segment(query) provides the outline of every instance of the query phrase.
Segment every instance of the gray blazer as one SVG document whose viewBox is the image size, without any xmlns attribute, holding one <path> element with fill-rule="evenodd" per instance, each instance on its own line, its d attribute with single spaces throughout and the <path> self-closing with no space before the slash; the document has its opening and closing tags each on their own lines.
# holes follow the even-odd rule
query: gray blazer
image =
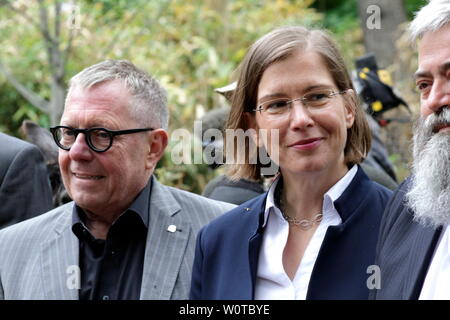
<svg viewBox="0 0 450 320">
<path fill-rule="evenodd" d="M 79 261 L 79 241 L 71 230 L 73 201 L 37 217 L 20 223 L 0 231 L 0 299 L 79 299 L 78 290 L 73 280 Z M 162 185 L 153 178 L 150 198 L 149 227 L 145 252 L 142 284 L 140 299 L 188 299 L 196 236 L 199 229 L 213 218 L 236 206 L 212 200 L 184 191 Z M 168 231 L 170 225 L 176 226 L 176 230 L 172 232 Z"/>
<path fill-rule="evenodd" d="M 0 133 L 0 229 L 16 223 L 36 216 L 52 209 L 52 195 L 49 178 L 42 154 L 36 146 L 24 141 L 8 135 Z"/>
</svg>

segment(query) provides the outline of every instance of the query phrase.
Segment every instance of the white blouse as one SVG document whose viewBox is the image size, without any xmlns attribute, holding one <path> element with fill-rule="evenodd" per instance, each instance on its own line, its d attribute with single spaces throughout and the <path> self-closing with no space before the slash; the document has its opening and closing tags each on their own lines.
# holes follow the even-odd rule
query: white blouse
<svg viewBox="0 0 450 320">
<path fill-rule="evenodd" d="M 283 217 L 279 208 L 275 205 L 274 196 L 274 191 L 280 179 L 275 180 L 269 190 L 266 202 L 264 221 L 265 229 L 260 250 L 255 288 L 255 300 L 305 300 L 313 268 L 328 227 L 342 223 L 341 218 L 334 206 L 333 202 L 340 197 L 356 175 L 357 167 L 355 164 L 343 178 L 338 181 L 332 188 L 325 193 L 323 201 L 323 218 L 308 245 L 297 270 L 294 278 L 292 281 L 285 272 L 282 261 L 282 255 L 287 242 L 289 227 L 288 223 Z"/>
<path fill-rule="evenodd" d="M 450 300 L 450 294 L 449 286 L 450 280 L 450 228 L 447 226 L 442 232 L 440 239 L 435 251 L 426 276 L 419 298 L 419 300 Z"/>
</svg>

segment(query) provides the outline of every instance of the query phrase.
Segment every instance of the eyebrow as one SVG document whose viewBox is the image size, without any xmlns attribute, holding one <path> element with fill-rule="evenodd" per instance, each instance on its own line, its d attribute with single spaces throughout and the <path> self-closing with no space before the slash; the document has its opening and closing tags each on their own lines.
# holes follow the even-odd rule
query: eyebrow
<svg viewBox="0 0 450 320">
<path fill-rule="evenodd" d="M 275 98 L 278 98 L 286 95 L 283 93 L 271 93 L 273 94 L 268 94 L 258 99 L 257 103 L 262 103 L 262 101 L 269 101 Z M 308 87 L 303 91 L 306 92 L 316 89 L 327 88 L 331 87 L 329 85 L 319 84 L 317 85 L 313 85 Z"/>
<path fill-rule="evenodd" d="M 83 129 L 98 128 L 107 128 L 107 129 L 111 127 L 111 124 L 101 124 L 97 122 L 95 122 L 93 123 L 88 125 L 83 128 L 71 125 L 67 123 L 62 123 L 59 125 L 66 126 L 73 128 Z"/>
<path fill-rule="evenodd" d="M 431 72 L 427 71 L 424 71 L 418 70 L 414 73 L 413 78 L 415 81 L 417 78 L 432 77 L 432 76 Z M 449 60 L 440 65 L 438 69 L 439 74 L 443 74 L 448 70 L 450 69 L 450 60 Z"/>
</svg>

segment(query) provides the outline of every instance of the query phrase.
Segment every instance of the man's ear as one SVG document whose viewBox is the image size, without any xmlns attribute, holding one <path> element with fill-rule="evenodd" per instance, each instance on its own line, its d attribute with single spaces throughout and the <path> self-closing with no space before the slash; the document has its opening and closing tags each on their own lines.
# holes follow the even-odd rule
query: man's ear
<svg viewBox="0 0 450 320">
<path fill-rule="evenodd" d="M 155 169 L 157 162 L 161 159 L 168 144 L 168 133 L 163 129 L 159 128 L 154 130 L 150 132 L 148 139 L 149 150 L 147 154 L 146 169 Z"/>
</svg>

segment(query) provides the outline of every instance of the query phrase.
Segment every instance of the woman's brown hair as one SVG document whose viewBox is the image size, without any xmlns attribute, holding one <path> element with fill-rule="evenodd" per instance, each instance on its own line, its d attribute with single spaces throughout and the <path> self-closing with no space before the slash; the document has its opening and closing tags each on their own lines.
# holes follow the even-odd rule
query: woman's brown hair
<svg viewBox="0 0 450 320">
<path fill-rule="evenodd" d="M 227 129 L 235 130 L 240 129 L 245 131 L 249 129 L 245 114 L 252 111 L 256 106 L 259 83 L 264 72 L 271 64 L 286 59 L 299 50 L 304 51 L 308 50 L 316 52 L 321 56 L 339 91 L 354 89 L 343 59 L 336 44 L 325 30 L 312 30 L 299 26 L 290 26 L 275 29 L 258 40 L 250 47 L 244 59 L 239 66 L 237 85 L 232 97 L 232 103 L 227 125 Z M 355 120 L 353 126 L 348 129 L 346 145 L 344 151 L 345 161 L 348 166 L 359 163 L 366 157 L 371 145 L 371 133 L 363 109 L 359 104 L 354 91 L 343 96 L 347 106 L 355 113 Z M 252 141 L 246 140 L 244 150 L 233 141 L 233 157 L 236 161 L 228 165 L 228 175 L 234 180 L 242 178 L 256 180 L 261 178 L 261 162 L 251 163 L 248 159 L 258 157 L 248 152 L 255 152 L 256 148 L 249 148 Z M 226 140 L 226 145 L 232 141 Z"/>
</svg>

